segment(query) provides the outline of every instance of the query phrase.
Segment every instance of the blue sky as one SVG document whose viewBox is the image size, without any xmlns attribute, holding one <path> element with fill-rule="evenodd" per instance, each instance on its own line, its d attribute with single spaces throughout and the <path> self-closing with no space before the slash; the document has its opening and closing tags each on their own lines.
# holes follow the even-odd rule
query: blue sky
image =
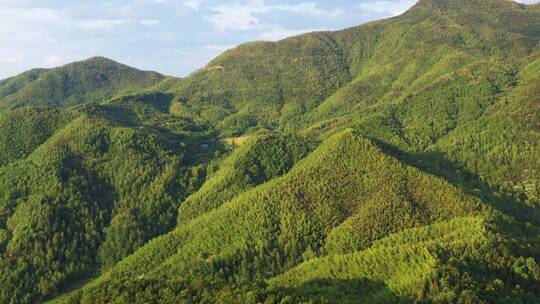
<svg viewBox="0 0 540 304">
<path fill-rule="evenodd" d="M 0 0 L 0 79 L 5 78 L 35 67 L 52 67 L 98 55 L 107 57 L 139 68 L 153 70 L 169 75 L 184 76 L 203 66 L 212 58 L 227 49 L 244 42 L 256 40 L 277 40 L 293 35 L 316 30 L 336 30 L 399 14 L 411 7 L 416 0 L 248 0 L 107 0 Z M 539 0 L 522 0 L 531 3 Z"/>
</svg>

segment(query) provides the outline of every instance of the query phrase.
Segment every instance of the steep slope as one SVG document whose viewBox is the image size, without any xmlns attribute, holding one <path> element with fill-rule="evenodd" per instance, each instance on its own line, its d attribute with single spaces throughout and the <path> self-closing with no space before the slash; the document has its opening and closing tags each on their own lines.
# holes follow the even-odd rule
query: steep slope
<svg viewBox="0 0 540 304">
<path fill-rule="evenodd" d="M 46 71 L 45 69 L 34 69 L 16 76 L 0 81 L 0 100 L 10 95 L 14 94 L 22 88 L 38 78 L 42 73 Z"/>
<path fill-rule="evenodd" d="M 367 250 L 324 257 L 304 262 L 297 267 L 269 281 L 270 288 L 278 298 L 287 298 L 296 303 L 308 303 L 312 301 L 319 303 L 408 303 L 412 302 L 447 303 L 452 302 L 463 303 L 533 303 L 537 301 L 537 287 L 539 266 L 535 263 L 533 258 L 515 257 L 503 238 L 493 231 L 493 225 L 481 217 L 459 218 L 422 227 L 405 230 L 376 242 Z M 525 289 L 516 288 L 516 282 Z"/>
<path fill-rule="evenodd" d="M 133 70 L 99 58 L 53 70 L 37 70 L 0 82 L 0 109 L 28 105 L 59 107 L 75 106 L 69 109 L 16 109 L 0 117 L 0 230 L 0 286 L 0 302 L 32 303 L 54 295 L 74 279 L 96 275 L 98 279 L 58 300 L 68 302 L 97 303 L 166 302 L 280 303 L 415 302 L 453 303 L 538 302 L 540 281 L 540 182 L 538 108 L 540 5 L 526 6 L 507 0 L 422 0 L 404 15 L 337 32 L 312 33 L 270 43 L 250 43 L 228 51 L 186 79 L 166 78 Z M 222 137 L 247 133 L 254 139 L 227 156 L 223 156 Z"/>
<path fill-rule="evenodd" d="M 70 111 L 48 110 L 39 110 L 30 108 L 26 108 L 2 114 L 0 114 L 0 166 L 4 165 L 10 162 L 21 159 L 27 156 L 36 148 L 47 140 L 56 131 L 64 126 L 76 117 L 78 114 Z"/>
<path fill-rule="evenodd" d="M 157 73 L 140 71 L 101 57 L 95 57 L 87 60 L 70 64 L 57 68 L 46 70 L 34 70 L 0 82 L 0 110 L 10 109 L 28 105 L 35 106 L 62 107 L 84 103 L 105 101 L 117 95 L 131 92 L 154 85 L 163 80 L 164 76 Z"/>
<path fill-rule="evenodd" d="M 332 37 L 325 33 L 316 33 L 289 39 L 277 43 L 261 42 L 245 44 L 225 53 L 209 63 L 207 67 L 199 71 L 172 88 L 177 98 L 171 107 L 172 113 L 182 116 L 194 117 L 198 121 L 212 125 L 226 133 L 241 133 L 252 127 L 259 125 L 274 127 L 282 119 L 287 120 L 292 119 L 313 108 L 350 79 L 345 56 Z"/>
<path fill-rule="evenodd" d="M 446 152 L 452 161 L 462 163 L 465 169 L 471 172 L 475 172 L 484 177 L 489 183 L 519 192 L 526 196 L 531 203 L 540 200 L 540 160 L 538 156 L 540 152 L 540 129 L 538 125 L 539 119 L 537 110 L 540 104 L 540 57 L 523 69 L 517 76 L 518 85 L 506 96 L 502 102 L 490 108 L 488 113 L 481 118 L 457 129 L 428 150 L 434 153 Z"/>
<path fill-rule="evenodd" d="M 176 225 L 178 204 L 199 187 L 205 176 L 205 165 L 198 155 L 185 156 L 187 151 L 193 152 L 199 149 L 197 141 L 141 124 L 126 126 L 109 119 L 111 108 L 105 107 L 96 113 L 68 110 L 22 109 L 10 112 L 1 121 L 9 135 L 1 138 L 5 163 L 0 168 L 0 272 L 0 302 L 35 303 L 52 294 L 66 282 L 93 273 L 101 268 L 108 268 L 154 237 L 167 232 Z M 215 151 L 218 147 L 212 146 L 208 150 Z"/>
<path fill-rule="evenodd" d="M 456 125 L 465 123 L 481 115 L 484 108 L 497 101 L 497 95 L 514 84 L 512 81 L 517 69 L 530 60 L 529 55 L 534 51 L 539 39 L 540 18 L 537 10 L 522 7 L 511 1 L 420 1 L 420 2 L 405 14 L 399 17 L 336 33 L 336 39 L 345 45 L 357 76 L 353 81 L 327 100 L 312 114 L 314 121 L 345 115 L 348 120 L 376 112 L 387 104 L 395 104 L 390 112 L 398 111 L 395 116 L 395 125 L 404 124 L 409 128 L 417 125 L 426 129 L 402 130 L 404 134 L 394 134 L 401 137 L 402 145 L 418 149 L 443 136 Z M 463 96 L 478 100 L 474 103 L 470 100 L 455 100 Z M 520 26 L 521 32 L 513 30 L 516 23 Z M 458 116 L 455 107 L 465 113 Z M 424 121 L 426 116 L 433 116 L 432 120 Z"/>
<path fill-rule="evenodd" d="M 285 173 L 296 163 L 308 154 L 316 144 L 312 140 L 296 136 L 263 133 L 252 138 L 240 148 L 236 150 L 225 160 L 216 173 L 211 175 L 201 189 L 185 200 L 180 206 L 178 216 L 179 223 L 184 223 L 212 210 L 236 196 Z"/>
<path fill-rule="evenodd" d="M 450 180 L 458 181 L 463 173 L 482 179 L 491 186 L 513 192 L 527 184 L 537 184 L 540 177 L 537 172 L 538 129 L 534 129 L 537 80 L 540 74 L 538 70 L 540 14 L 537 6 L 524 6 L 511 1 L 492 0 L 488 1 L 421 1 L 403 16 L 338 33 L 343 41 L 349 41 L 350 49 L 362 54 L 366 61 L 360 70 L 360 76 L 330 97 L 317 109 L 308 115 L 313 124 L 302 132 L 317 135 L 323 138 L 342 128 L 351 127 L 362 131 L 408 154 L 425 168 Z M 364 37 L 370 37 L 366 32 L 378 37 L 375 51 L 366 50 L 366 42 L 354 43 Z M 471 178 L 459 182 L 464 186 L 479 187 Z M 359 39 L 349 39 L 355 34 Z"/>
<path fill-rule="evenodd" d="M 494 66 L 483 74 L 493 74 L 520 65 L 538 43 L 540 20 L 537 8 L 505 0 L 473 1 L 436 1 L 426 0 L 420 2 L 404 15 L 337 32 L 310 33 L 273 43 L 262 42 L 246 44 L 225 53 L 214 60 L 205 68 L 173 87 L 171 91 L 178 95 L 171 109 L 176 114 L 195 118 L 214 126 L 223 132 L 241 132 L 255 126 L 298 128 L 332 118 L 352 115 L 387 103 L 406 102 L 421 89 L 429 90 L 432 85 L 442 85 L 442 81 L 456 85 L 468 84 L 475 85 L 476 79 L 446 80 L 462 68 L 477 69 L 498 58 L 510 67 Z M 467 119 L 482 113 L 480 108 Z"/>
<path fill-rule="evenodd" d="M 537 169 L 538 129 L 530 128 L 539 120 L 534 116 L 536 83 L 539 73 L 536 63 L 540 54 L 540 11 L 538 5 L 524 5 L 508 0 L 466 1 L 451 0 L 422 0 L 402 16 L 372 23 L 342 31 L 307 34 L 273 43 L 251 43 L 229 51 L 215 59 L 205 68 L 170 88 L 172 95 L 171 112 L 179 117 L 187 118 L 225 135 L 242 133 L 253 128 L 274 128 L 290 131 L 301 130 L 303 134 L 325 138 L 344 128 L 358 129 L 420 160 L 446 178 L 453 179 L 456 166 L 487 181 L 493 187 L 500 187 L 511 192 L 533 183 L 536 190 L 540 176 Z M 464 145 L 447 145 L 454 137 L 473 139 L 487 124 L 492 132 L 503 131 L 499 126 L 506 111 L 514 112 L 513 118 L 505 117 L 505 128 L 520 136 L 520 144 L 514 145 L 516 135 L 495 141 L 493 136 L 469 140 L 466 152 L 453 150 Z M 492 158 L 476 165 L 471 164 L 484 157 L 476 146 L 487 146 L 493 151 L 524 149 L 529 152 L 514 153 L 494 162 Z M 520 98 L 524 106 L 519 106 L 516 100 L 510 109 L 504 103 Z M 506 177 L 502 178 L 498 168 L 505 165 Z M 472 124 L 479 126 L 469 135 L 463 133 L 472 131 Z M 439 170 L 438 167 L 453 167 L 449 170 Z"/>
<path fill-rule="evenodd" d="M 238 196 L 220 207 L 180 226 L 167 235 L 157 238 L 120 263 L 83 291 L 72 295 L 71 301 L 102 303 L 123 301 L 132 299 L 138 303 L 161 300 L 165 302 L 199 302 L 204 301 L 247 302 L 265 287 L 265 280 L 290 269 L 300 262 L 339 252 L 355 251 L 372 246 L 373 242 L 394 232 L 464 216 L 477 216 L 481 214 L 488 218 L 490 209 L 442 180 L 425 174 L 386 155 L 368 140 L 350 131 L 345 131 L 324 142 L 320 147 L 297 165 L 286 175 Z M 385 222 L 380 222 L 377 214 L 385 214 Z M 399 183 L 387 183 L 396 179 Z"/>
</svg>

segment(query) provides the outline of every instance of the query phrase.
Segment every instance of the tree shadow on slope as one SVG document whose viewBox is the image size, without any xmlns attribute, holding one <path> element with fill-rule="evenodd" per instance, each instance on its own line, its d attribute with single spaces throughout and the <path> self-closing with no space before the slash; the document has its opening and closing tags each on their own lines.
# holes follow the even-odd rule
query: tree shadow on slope
<svg viewBox="0 0 540 304">
<path fill-rule="evenodd" d="M 218 139 L 217 134 L 204 130 L 188 119 L 183 119 L 174 117 L 166 113 L 157 112 L 150 106 L 141 104 L 137 101 L 133 101 L 121 99 L 107 104 L 89 104 L 79 108 L 84 113 L 91 117 L 105 120 L 114 126 L 135 129 L 139 132 L 145 132 L 149 134 L 153 134 L 160 138 L 170 151 L 184 154 L 185 165 L 196 165 L 208 162 L 213 159 L 216 153 L 225 153 L 226 149 L 224 143 Z"/>
<path fill-rule="evenodd" d="M 481 179 L 479 175 L 468 170 L 461 165 L 449 159 L 446 154 L 441 152 L 427 151 L 416 153 L 411 153 L 405 152 L 394 146 L 373 138 L 371 139 L 386 153 L 411 166 L 415 167 L 424 172 L 442 178 L 451 184 L 460 189 L 466 194 L 480 199 L 486 204 L 508 216 L 515 218 L 515 225 L 505 225 L 501 222 L 500 228 L 506 228 L 505 232 L 516 236 L 525 237 L 533 237 L 539 233 L 540 221 L 540 210 L 525 204 L 518 196 L 519 194 L 509 192 L 501 189 L 497 189 Z M 532 224 L 536 227 L 532 227 L 528 223 Z"/>
<path fill-rule="evenodd" d="M 378 303 L 382 304 L 387 303 L 413 303 L 412 300 L 398 295 L 383 282 L 361 278 L 359 279 L 329 279 L 309 281 L 293 288 L 283 288 L 278 291 L 282 304 L 295 303 L 338 303 L 342 304 L 363 303 Z"/>
<path fill-rule="evenodd" d="M 74 108 L 82 110 L 85 113 L 92 116 L 102 117 L 119 125 L 127 127 L 131 127 L 150 122 L 163 120 L 169 113 L 168 108 L 173 97 L 171 94 L 153 93 L 138 95 L 128 95 L 103 103 L 90 103 Z"/>
<path fill-rule="evenodd" d="M 144 104 L 149 105 L 158 110 L 164 113 L 168 113 L 170 105 L 174 97 L 174 94 L 155 92 L 150 92 L 152 93 L 147 93 L 135 95 L 130 95 L 122 97 L 114 101 L 116 103 L 127 103 L 135 101 L 140 102 Z"/>
</svg>

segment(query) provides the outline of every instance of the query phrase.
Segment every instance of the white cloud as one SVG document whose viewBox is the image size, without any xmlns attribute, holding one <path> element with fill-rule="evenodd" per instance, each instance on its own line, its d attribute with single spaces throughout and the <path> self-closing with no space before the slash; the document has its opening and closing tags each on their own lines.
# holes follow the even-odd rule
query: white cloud
<svg viewBox="0 0 540 304">
<path fill-rule="evenodd" d="M 223 4 L 208 8 L 215 13 L 204 18 L 212 24 L 217 29 L 223 32 L 227 30 L 242 30 L 265 29 L 274 27 L 273 25 L 264 23 L 255 15 L 279 11 L 326 18 L 336 18 L 344 12 L 340 8 L 329 10 L 325 10 L 318 8 L 317 3 L 311 2 L 303 2 L 298 4 L 286 5 L 268 5 L 262 0 L 253 0 L 243 3 L 237 3 Z"/>
<path fill-rule="evenodd" d="M 109 30 L 122 25 L 125 24 L 131 20 L 127 19 L 113 19 L 109 20 L 105 19 L 94 19 L 90 20 L 84 20 L 77 22 L 77 27 L 78 27 L 85 30 Z"/>
<path fill-rule="evenodd" d="M 16 7 L 12 8 L 8 7 L 2 7 L 0 4 L 0 17 L 2 17 L 2 23 L 8 23 L 5 21 L 17 20 L 15 19 L 36 22 L 47 22 L 56 23 L 62 20 L 62 18 L 56 10 L 45 8 L 26 8 Z"/>
<path fill-rule="evenodd" d="M 395 1 L 383 0 L 378 0 L 359 4 L 359 8 L 363 11 L 371 12 L 375 13 L 384 14 L 390 16 L 395 16 L 399 15 L 403 13 L 418 1 L 414 0 L 399 0 Z"/>
<path fill-rule="evenodd" d="M 234 30 L 248 30 L 260 27 L 260 21 L 252 14 L 259 13 L 263 13 L 268 11 L 268 8 L 262 0 L 255 0 L 242 5 L 237 3 L 227 5 L 223 4 L 209 9 L 216 13 L 204 18 L 215 26 L 219 31 Z"/>
<path fill-rule="evenodd" d="M 223 32 L 227 30 L 248 30 L 256 28 L 260 26 L 260 20 L 252 16 L 248 13 L 240 11 L 231 11 L 229 12 L 223 12 L 219 14 L 214 15 L 205 17 L 205 19 L 214 25 L 214 27 Z"/>
<path fill-rule="evenodd" d="M 139 21 L 141 25 L 148 26 L 150 27 L 158 25 L 160 22 L 160 20 L 154 19 L 142 19 Z"/>
<path fill-rule="evenodd" d="M 201 3 L 202 5 L 202 0 L 188 0 L 184 2 L 185 5 L 190 8 L 194 10 L 199 10 Z"/>
<path fill-rule="evenodd" d="M 48 66 L 55 66 L 61 63 L 62 61 L 62 59 L 56 55 L 50 55 L 44 58 L 44 63 Z"/>
<path fill-rule="evenodd" d="M 335 18 L 344 12 L 339 8 L 329 10 L 325 10 L 317 8 L 317 3 L 311 2 L 304 2 L 299 4 L 291 5 L 283 5 L 271 6 L 270 9 L 275 10 L 279 10 L 292 12 L 314 16 L 321 17 L 331 18 Z"/>
<path fill-rule="evenodd" d="M 14 64 L 19 62 L 23 59 L 22 58 L 20 55 L 15 56 L 7 55 L 9 56 L 0 57 L 0 62 L 6 64 Z"/>
</svg>

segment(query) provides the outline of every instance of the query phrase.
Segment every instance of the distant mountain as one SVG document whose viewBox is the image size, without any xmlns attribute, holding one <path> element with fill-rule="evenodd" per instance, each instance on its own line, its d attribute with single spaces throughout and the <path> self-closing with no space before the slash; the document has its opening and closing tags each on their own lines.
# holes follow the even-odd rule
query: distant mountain
<svg viewBox="0 0 540 304">
<path fill-rule="evenodd" d="M 136 70 L 99 57 L 49 70 L 32 70 L 0 83 L 0 303 L 34 303 L 49 299 L 53 303 L 536 303 L 540 301 L 540 5 L 524 5 L 508 0 L 421 0 L 403 15 L 335 32 L 310 33 L 275 42 L 253 42 L 229 50 L 192 75 L 182 79 Z"/>
<path fill-rule="evenodd" d="M 0 82 L 0 110 L 16 108 L 23 106 L 61 107 L 76 105 L 82 103 L 105 101 L 115 96 L 139 90 L 156 84 L 166 78 L 158 73 L 141 71 L 118 63 L 102 57 L 95 57 L 87 60 L 66 65 L 58 68 L 33 70 Z"/>
</svg>

